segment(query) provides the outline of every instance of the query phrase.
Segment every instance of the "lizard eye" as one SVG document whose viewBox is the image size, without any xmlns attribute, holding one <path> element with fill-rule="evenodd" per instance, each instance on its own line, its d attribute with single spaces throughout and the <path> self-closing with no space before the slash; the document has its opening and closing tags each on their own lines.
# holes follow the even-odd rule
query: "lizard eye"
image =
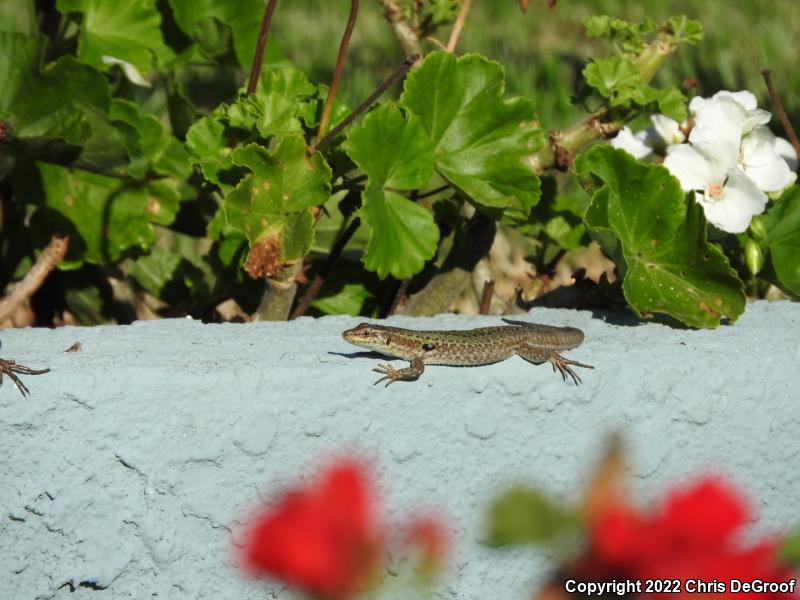
<svg viewBox="0 0 800 600">
<path fill-rule="evenodd" d="M 428 343 L 424 343 L 422 346 L 422 349 L 426 351 L 429 351 L 434 349 L 436 347 L 432 344 Z"/>
</svg>

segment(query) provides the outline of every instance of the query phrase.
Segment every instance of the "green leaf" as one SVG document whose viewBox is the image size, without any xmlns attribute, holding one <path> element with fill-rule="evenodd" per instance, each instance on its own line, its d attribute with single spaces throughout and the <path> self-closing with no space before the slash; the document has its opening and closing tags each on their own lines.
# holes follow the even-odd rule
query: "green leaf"
<svg viewBox="0 0 800 600">
<path fill-rule="evenodd" d="M 680 123 L 684 121 L 688 116 L 686 96 L 676 87 L 670 87 L 657 90 L 655 100 L 657 103 L 659 112 L 667 116 Z"/>
<path fill-rule="evenodd" d="M 406 279 L 422 270 L 426 260 L 434 256 L 439 236 L 439 230 L 428 210 L 395 192 L 367 187 L 363 195 L 363 204 L 360 213 L 372 229 L 370 237 L 363 259 L 366 269 L 376 272 L 381 279 L 390 274 L 397 279 Z"/>
<path fill-rule="evenodd" d="M 231 157 L 232 149 L 227 146 L 227 141 L 225 137 L 225 126 L 212 117 L 203 117 L 190 127 L 186 135 L 185 147 L 192 161 L 199 166 L 205 179 L 217 185 L 224 191 L 230 191 L 233 187 L 231 182 L 224 180 L 220 177 L 221 172 L 231 169 L 234 165 Z"/>
<path fill-rule="evenodd" d="M 329 86 L 322 84 L 318 84 L 314 97 L 302 104 L 299 110 L 298 114 L 303 121 L 306 127 L 310 129 L 314 128 L 318 125 L 328 92 Z M 349 107 L 336 97 L 333 103 L 328 131 L 337 125 L 351 112 Z"/>
<path fill-rule="evenodd" d="M 685 15 L 668 18 L 667 23 L 677 41 L 692 44 L 696 44 L 703 40 L 704 36 L 703 28 L 700 21 L 688 19 Z"/>
<path fill-rule="evenodd" d="M 57 9 L 63 13 L 76 12 L 82 13 L 82 18 L 78 51 L 79 60 L 101 70 L 108 70 L 112 65 L 108 61 L 109 56 L 129 63 L 135 67 L 142 76 L 146 76 L 153 71 L 154 62 L 162 64 L 172 58 L 173 52 L 164 42 L 161 30 L 161 16 L 157 9 L 155 0 L 127 0 L 123 2 L 110 2 L 106 0 L 57 0 Z"/>
<path fill-rule="evenodd" d="M 585 67 L 583 73 L 587 84 L 595 89 L 603 96 L 611 101 L 612 106 L 624 104 L 630 100 L 634 91 L 643 88 L 645 84 L 639 72 L 629 58 L 623 57 L 611 57 L 595 60 Z"/>
<path fill-rule="evenodd" d="M 42 54 L 44 45 L 43 38 L 16 33 L 2 31 L 0 35 L 0 80 L 3 84 L 0 88 L 0 120 L 7 120 L 20 89 L 29 77 L 37 71 L 42 58 Z"/>
<path fill-rule="evenodd" d="M 435 146 L 435 165 L 440 174 L 465 193 L 476 206 L 495 216 L 501 214 L 523 220 L 539 199 L 540 180 L 524 162 L 525 158 L 539 149 L 544 142 L 544 136 L 535 118 L 533 103 L 521 98 L 503 100 L 505 84 L 502 66 L 479 55 L 469 54 L 457 59 L 447 52 L 433 52 L 407 76 L 400 104 L 418 117 Z"/>
<path fill-rule="evenodd" d="M 761 218 L 761 222 L 766 229 L 766 238 L 761 244 L 769 248 L 770 258 L 779 283 L 796 297 L 800 297 L 800 187 L 794 185 L 778 200 L 774 202 L 767 212 Z"/>
<path fill-rule="evenodd" d="M 532 544 L 553 544 L 577 533 L 581 522 L 574 510 L 556 503 L 538 491 L 518 484 L 495 499 L 489 511 L 486 529 L 485 542 L 490 546 Z"/>
<path fill-rule="evenodd" d="M 229 27 L 233 36 L 233 44 L 237 60 L 242 67 L 249 69 L 253 61 L 264 5 L 255 6 L 250 0 L 168 0 L 179 27 L 191 38 L 197 40 L 201 38 L 211 19 L 215 19 Z M 272 35 L 267 41 L 263 65 L 267 65 L 280 61 L 282 57 Z"/>
<path fill-rule="evenodd" d="M 170 304 L 186 304 L 187 300 L 194 299 L 207 300 L 217 280 L 204 257 L 211 245 L 208 240 L 161 228 L 157 232 L 157 241 L 149 254 L 138 258 L 131 263 L 130 274 L 148 293 Z"/>
<path fill-rule="evenodd" d="M 795 529 L 784 537 L 780 547 L 780 557 L 781 561 L 796 568 L 800 566 L 800 529 Z"/>
<path fill-rule="evenodd" d="M 48 239 L 51 234 L 61 230 L 71 236 L 66 263 L 62 263 L 61 268 L 74 268 L 85 262 L 96 264 L 114 263 L 134 251 L 147 251 L 156 239 L 152 224 L 168 225 L 174 220 L 181 199 L 175 182 L 164 180 L 145 183 L 127 182 L 114 178 L 43 164 L 39 164 L 45 195 L 45 205 L 34 216 L 34 227 L 40 239 Z"/>
<path fill-rule="evenodd" d="M 640 52 L 645 46 L 645 35 L 651 33 L 655 30 L 655 23 L 647 17 L 640 23 L 626 21 L 604 15 L 588 17 L 584 22 L 588 37 L 604 37 L 620 45 L 623 50 L 630 53 Z"/>
<path fill-rule="evenodd" d="M 300 258 L 309 251 L 313 238 L 313 219 L 309 208 L 325 203 L 329 196 L 331 171 L 319 152 L 307 157 L 305 142 L 301 136 L 291 135 L 280 139 L 273 153 L 254 143 L 234 150 L 232 157 L 234 163 L 248 168 L 251 172 L 224 199 L 225 216 L 228 225 L 246 236 L 251 246 L 248 272 L 270 276 L 278 271 L 282 263 Z"/>
<path fill-rule="evenodd" d="M 596 146 L 576 159 L 575 168 L 577 174 L 594 173 L 604 184 L 593 196 L 585 221 L 605 246 L 612 245 L 610 251 L 624 280 L 623 289 L 626 299 L 639 315 L 665 313 L 692 327 L 715 327 L 724 315 L 733 323 L 743 311 L 745 300 L 742 283 L 719 248 L 707 241 L 705 220 L 700 205 L 688 201 L 679 183 L 664 167 L 640 163 L 626 152 L 605 145 Z"/>
<path fill-rule="evenodd" d="M 387 103 L 368 114 L 360 126 L 351 129 L 344 144 L 344 149 L 350 157 L 368 177 L 368 185 L 362 196 L 362 208 L 359 214 L 371 229 L 369 242 L 362 260 L 367 270 L 376 271 L 382 279 L 390 274 L 397 279 L 405 279 L 421 271 L 425 264 L 435 253 L 439 237 L 439 231 L 431 212 L 392 190 L 424 187 L 433 174 L 434 151 L 432 142 L 421 126 L 419 119 L 411 115 L 406 119 L 398 107 Z"/>
<path fill-rule="evenodd" d="M 343 148 L 350 157 L 367 176 L 373 187 L 389 187 L 399 189 L 411 189 L 423 187 L 432 178 L 434 167 L 434 150 L 432 142 L 422 127 L 420 120 L 411 115 L 407 120 L 394 104 L 385 104 L 366 115 L 360 127 L 352 127 Z"/>
<path fill-rule="evenodd" d="M 38 29 L 36 12 L 33 0 L 5 0 L 0 3 L 0 31 L 19 33 L 27 35 L 34 35 Z"/>
<path fill-rule="evenodd" d="M 92 170 L 109 170 L 127 163 L 137 134 L 128 128 L 122 130 L 113 124 L 107 114 L 110 104 L 110 97 L 105 77 L 90 66 L 81 64 L 69 56 L 65 56 L 39 71 L 40 40 L 14 34 L 0 33 L 0 80 L 7 81 L 8 85 L 0 86 L 0 120 L 11 122 L 12 129 L 1 143 L 5 152 L 17 157 L 75 166 Z"/>
<path fill-rule="evenodd" d="M 274 135 L 289 133 L 302 133 L 302 127 L 299 119 L 303 103 L 316 92 L 316 87 L 310 83 L 304 74 L 296 68 L 283 67 L 266 71 L 261 75 L 256 93 L 249 95 L 242 94 L 232 105 L 223 108 L 220 112 L 221 117 L 226 119 L 231 126 L 249 130 L 255 127 L 264 138 Z"/>
<path fill-rule="evenodd" d="M 145 290 L 156 298 L 163 299 L 162 293 L 173 278 L 182 260 L 180 256 L 172 251 L 160 249 L 153 249 L 150 253 L 137 259 L 131 266 L 130 274 Z"/>
<path fill-rule="evenodd" d="M 110 106 L 109 115 L 112 119 L 126 123 L 134 128 L 139 136 L 137 142 L 141 155 L 141 160 L 144 165 L 142 176 L 146 173 L 148 168 L 152 169 L 155 173 L 187 179 L 192 171 L 188 156 L 184 147 L 179 141 L 167 132 L 165 128 L 157 118 L 151 115 L 143 115 L 140 111 L 138 105 L 126 100 L 114 98 Z"/>
</svg>

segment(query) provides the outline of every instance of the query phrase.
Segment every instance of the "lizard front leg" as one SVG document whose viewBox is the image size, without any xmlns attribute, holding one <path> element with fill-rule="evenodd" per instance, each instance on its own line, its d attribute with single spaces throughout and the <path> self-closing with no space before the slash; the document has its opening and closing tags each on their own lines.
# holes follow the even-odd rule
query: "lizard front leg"
<svg viewBox="0 0 800 600">
<path fill-rule="evenodd" d="M 407 381 L 416 380 L 424 371 L 424 363 L 422 357 L 415 357 L 410 362 L 410 366 L 399 370 L 395 369 L 390 365 L 380 365 L 372 371 L 384 375 L 376 381 L 374 386 L 388 379 L 385 387 L 396 381 L 403 380 Z"/>
</svg>

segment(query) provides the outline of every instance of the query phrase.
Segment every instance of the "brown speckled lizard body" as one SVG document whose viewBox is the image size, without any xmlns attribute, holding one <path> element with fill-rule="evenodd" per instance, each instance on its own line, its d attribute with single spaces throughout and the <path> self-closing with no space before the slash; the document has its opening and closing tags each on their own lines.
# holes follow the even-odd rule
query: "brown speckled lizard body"
<svg viewBox="0 0 800 600">
<path fill-rule="evenodd" d="M 370 349 L 385 355 L 401 358 L 410 361 L 410 367 L 397 370 L 389 365 L 381 365 L 374 370 L 383 376 L 374 383 L 387 382 L 387 386 L 397 380 L 416 380 L 423 372 L 426 365 L 477 366 L 502 361 L 516 354 L 533 363 L 551 362 L 554 371 L 558 370 L 564 379 L 569 375 L 577 385 L 581 380 L 569 365 L 588 368 L 592 366 L 569 360 L 561 356 L 558 352 L 577 347 L 583 342 L 584 335 L 581 330 L 570 327 L 559 327 L 502 319 L 509 325 L 465 330 L 421 331 L 364 323 L 342 333 L 342 337 L 350 343 Z"/>
</svg>

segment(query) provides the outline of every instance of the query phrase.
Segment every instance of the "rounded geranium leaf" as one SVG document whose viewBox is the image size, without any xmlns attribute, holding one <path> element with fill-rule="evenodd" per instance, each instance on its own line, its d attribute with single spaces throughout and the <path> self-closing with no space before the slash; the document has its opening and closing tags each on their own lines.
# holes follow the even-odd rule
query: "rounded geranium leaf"
<svg viewBox="0 0 800 600">
<path fill-rule="evenodd" d="M 107 264 L 116 262 L 132 250 L 147 251 L 155 241 L 155 231 L 152 224 L 169 225 L 174 220 L 181 199 L 175 182 L 167 179 L 140 183 L 123 182 L 119 179 L 40 163 L 39 167 L 45 193 L 45 206 L 34 215 L 33 227 L 37 237 L 45 239 L 57 231 L 67 231 L 71 238 L 67 261 L 61 267 L 77 267 L 84 261 L 94 264 Z"/>
<path fill-rule="evenodd" d="M 82 13 L 81 29 L 78 48 L 78 59 L 101 70 L 107 70 L 111 65 L 127 63 L 133 67 L 142 77 L 152 72 L 154 63 L 163 64 L 173 56 L 173 52 L 164 42 L 161 30 L 161 17 L 154 0 L 128 0 L 118 3 L 101 0 L 58 0 L 57 7 L 62 13 L 75 12 Z"/>
<path fill-rule="evenodd" d="M 794 186 L 772 205 L 762 218 L 762 222 L 767 232 L 767 237 L 763 243 L 770 249 L 770 257 L 779 285 L 790 292 L 796 297 L 800 297 L 800 187 Z"/>
<path fill-rule="evenodd" d="M 344 147 L 348 155 L 368 177 L 372 187 L 389 187 L 399 189 L 411 189 L 423 187 L 430 179 L 433 174 L 433 162 L 434 156 L 433 145 L 429 137 L 422 127 L 420 120 L 412 115 L 407 120 L 394 104 L 385 104 L 366 115 L 360 126 L 352 128 L 348 134 Z"/>
<path fill-rule="evenodd" d="M 544 135 L 537 123 L 532 103 L 522 98 L 504 99 L 505 82 L 502 66 L 481 56 L 469 54 L 457 59 L 450 53 L 432 52 L 406 79 L 400 104 L 420 119 L 422 126 L 434 144 L 435 167 L 445 178 L 465 193 L 474 204 L 490 211 L 508 212 L 513 218 L 524 219 L 540 198 L 540 179 L 524 163 L 524 159 L 540 148 L 544 141 Z"/>
<path fill-rule="evenodd" d="M 313 238 L 313 223 L 309 210 L 313 206 L 324 204 L 330 193 L 330 168 L 318 152 L 308 157 L 303 137 L 293 135 L 282 139 L 272 152 L 256 143 L 237 148 L 232 154 L 233 163 L 247 168 L 252 172 L 224 197 L 225 218 L 228 225 L 246 236 L 251 245 L 250 264 L 262 265 L 252 270 L 267 276 L 275 274 L 281 263 L 299 258 L 309 251 Z"/>
<path fill-rule="evenodd" d="M 368 187 L 363 194 L 363 204 L 359 214 L 371 229 L 369 240 L 362 261 L 368 270 L 377 272 L 379 277 L 384 278 L 390 274 L 397 279 L 406 279 L 422 270 L 426 261 L 434 257 L 439 237 L 439 230 L 430 211 L 395 192 Z"/>
<path fill-rule="evenodd" d="M 715 327 L 723 316 L 734 322 L 743 311 L 745 300 L 743 286 L 720 249 L 706 240 L 706 226 L 701 207 L 693 202 L 688 202 L 679 182 L 664 167 L 640 163 L 625 152 L 605 146 L 597 146 L 576 160 L 576 172 L 596 174 L 605 184 L 594 194 L 585 221 L 606 246 L 610 241 L 618 241 L 617 266 L 624 278 L 623 289 L 626 299 L 639 314 L 665 313 L 692 327 Z"/>
</svg>

